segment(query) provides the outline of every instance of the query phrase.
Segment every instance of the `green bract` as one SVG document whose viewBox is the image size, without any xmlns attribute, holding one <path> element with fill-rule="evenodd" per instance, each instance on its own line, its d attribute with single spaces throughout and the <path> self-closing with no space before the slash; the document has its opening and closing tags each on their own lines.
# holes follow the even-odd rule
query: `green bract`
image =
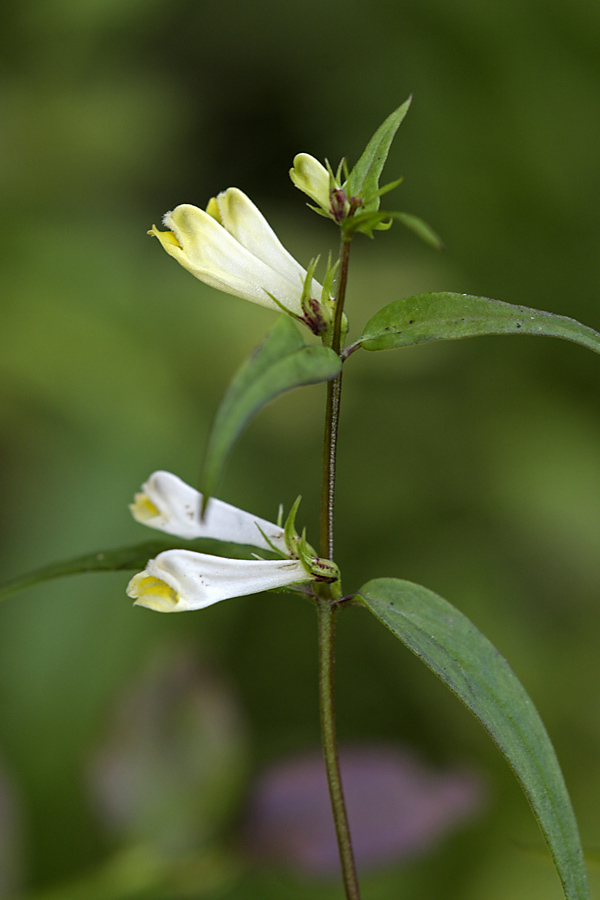
<svg viewBox="0 0 600 900">
<path fill-rule="evenodd" d="M 346 191 L 349 198 L 361 196 L 363 211 L 370 212 L 379 208 L 379 180 L 393 139 L 399 126 L 407 113 L 411 102 L 411 97 L 389 116 L 374 134 L 360 158 L 350 173 L 346 185 Z"/>
</svg>

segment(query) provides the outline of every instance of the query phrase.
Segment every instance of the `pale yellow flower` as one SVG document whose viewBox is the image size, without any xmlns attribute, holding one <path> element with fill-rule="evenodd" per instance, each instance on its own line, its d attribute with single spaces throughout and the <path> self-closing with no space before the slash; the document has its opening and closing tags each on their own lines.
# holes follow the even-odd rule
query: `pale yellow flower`
<svg viewBox="0 0 600 900">
<path fill-rule="evenodd" d="M 236 188 L 229 188 L 210 201 L 206 211 L 187 204 L 181 205 L 165 215 L 163 223 L 169 230 L 161 233 L 154 225 L 149 233 L 157 237 L 166 251 L 199 280 L 217 289 L 272 309 L 283 308 L 301 318 L 303 314 L 301 301 L 306 271 L 283 246 L 262 214 L 244 193 Z M 321 298 L 322 286 L 313 278 L 310 295 Z"/>
<path fill-rule="evenodd" d="M 312 199 L 322 208 L 329 213 L 331 205 L 330 193 L 331 189 L 330 176 L 328 170 L 314 157 L 306 153 L 300 153 L 293 159 L 293 166 L 288 173 L 294 185 Z"/>
</svg>

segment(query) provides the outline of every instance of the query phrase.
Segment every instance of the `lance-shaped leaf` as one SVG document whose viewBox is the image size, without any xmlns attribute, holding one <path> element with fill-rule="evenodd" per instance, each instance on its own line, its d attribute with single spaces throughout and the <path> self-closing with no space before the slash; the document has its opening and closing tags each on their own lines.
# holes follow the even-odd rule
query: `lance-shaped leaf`
<svg viewBox="0 0 600 900">
<path fill-rule="evenodd" d="M 205 507 L 216 485 L 226 460 L 233 446 L 243 429 L 254 415 L 270 401 L 280 394 L 297 387 L 332 380 L 341 370 L 341 360 L 330 348 L 308 344 L 301 336 L 288 315 L 282 315 L 277 320 L 263 342 L 237 373 L 228 390 L 216 415 L 208 441 L 203 465 L 202 480 Z"/>
<path fill-rule="evenodd" d="M 446 601 L 426 588 L 409 582 L 391 578 L 381 578 L 367 582 L 358 593 L 358 599 L 448 686 L 479 719 L 506 758 L 523 788 L 548 844 L 568 900 L 587 900 L 589 893 L 586 871 L 576 822 L 560 768 L 545 728 L 531 700 L 506 661 L 489 641 L 465 616 Z"/>
<path fill-rule="evenodd" d="M 410 105 L 410 98 L 391 114 L 377 130 L 369 142 L 363 153 L 349 175 L 345 190 L 348 197 L 356 197 L 360 192 L 365 199 L 364 212 L 379 209 L 379 199 L 377 195 L 380 176 L 389 152 L 390 146 L 398 128 L 406 114 Z"/>
<path fill-rule="evenodd" d="M 600 334 L 592 329 L 571 318 L 487 298 L 455 293 L 428 293 L 396 301 L 384 307 L 370 319 L 356 345 L 372 351 L 398 348 L 429 341 L 448 340 L 484 335 L 503 334 L 524 334 L 556 337 L 571 341 L 600 353 Z"/>
<path fill-rule="evenodd" d="M 418 217 L 411 214 L 395 211 L 377 210 L 358 214 L 343 220 L 342 227 L 346 235 L 359 231 L 372 238 L 374 230 L 389 230 L 394 220 L 398 221 L 411 231 L 418 237 L 430 246 L 437 250 L 443 250 L 444 246 L 442 240 L 428 224 Z"/>
</svg>

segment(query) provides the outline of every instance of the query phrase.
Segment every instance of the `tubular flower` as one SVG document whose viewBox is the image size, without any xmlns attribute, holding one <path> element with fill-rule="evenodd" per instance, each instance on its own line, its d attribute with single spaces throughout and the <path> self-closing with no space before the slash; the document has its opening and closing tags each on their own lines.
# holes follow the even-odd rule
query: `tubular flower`
<svg viewBox="0 0 600 900">
<path fill-rule="evenodd" d="M 203 499 L 202 494 L 173 474 L 165 471 L 156 471 L 142 486 L 142 491 L 136 494 L 134 503 L 130 505 L 131 512 L 138 522 L 166 533 L 186 539 L 206 538 L 233 543 L 246 544 L 265 550 L 275 549 L 287 555 L 288 551 L 285 542 L 283 528 L 215 498 L 210 498 L 203 520 L 200 516 Z"/>
<path fill-rule="evenodd" d="M 164 216 L 163 223 L 170 230 L 161 232 L 154 225 L 149 233 L 159 239 L 164 249 L 199 280 L 217 289 L 272 309 L 283 308 L 297 316 L 302 317 L 301 299 L 307 272 L 283 246 L 262 214 L 244 193 L 236 188 L 230 188 L 210 200 L 206 211 L 188 204 L 180 205 Z M 321 298 L 322 286 L 313 278 L 310 294 Z"/>
<path fill-rule="evenodd" d="M 149 561 L 144 571 L 135 575 L 128 584 L 127 593 L 139 605 L 161 612 L 175 612 L 200 609 L 226 599 L 284 587 L 291 584 L 313 580 L 314 576 L 306 570 L 300 560 L 293 559 L 271 560 L 249 560 L 225 558 L 191 551 L 174 549 L 165 551 Z"/>
<path fill-rule="evenodd" d="M 181 549 L 166 550 L 148 562 L 144 571 L 135 575 L 128 584 L 127 593 L 139 605 L 163 612 L 175 612 L 203 608 L 222 600 L 324 578 L 334 578 L 326 562 L 296 552 L 296 548 L 304 549 L 304 543 L 295 533 L 292 522 L 286 529 L 216 499 L 209 500 L 204 519 L 200 518 L 203 495 L 171 473 L 157 470 L 143 485 L 130 507 L 135 520 L 164 532 L 188 539 L 204 537 L 227 542 L 247 544 L 263 549 L 279 551 L 284 558 L 279 560 L 233 559 Z"/>
</svg>

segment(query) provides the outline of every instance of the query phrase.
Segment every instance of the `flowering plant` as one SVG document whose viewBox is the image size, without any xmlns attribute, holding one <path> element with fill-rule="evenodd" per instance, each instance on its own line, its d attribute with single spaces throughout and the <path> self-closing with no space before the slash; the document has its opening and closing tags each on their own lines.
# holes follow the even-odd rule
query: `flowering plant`
<svg viewBox="0 0 600 900">
<path fill-rule="evenodd" d="M 130 506 L 135 520 L 178 540 L 148 554 L 146 545 L 97 554 L 43 570 L 5 587 L 3 595 L 50 577 L 95 569 L 134 570 L 126 592 L 138 604 L 159 612 L 195 611 L 229 598 L 285 588 L 313 602 L 318 622 L 320 701 L 323 749 L 346 898 L 358 900 L 360 894 L 338 759 L 333 686 L 335 624 L 339 613 L 357 605 L 367 610 L 422 661 L 462 700 L 486 729 L 520 781 L 551 852 L 566 897 L 573 900 L 589 898 L 586 872 L 575 818 L 554 749 L 534 705 L 505 659 L 461 611 L 423 586 L 396 578 L 374 578 L 346 594 L 334 556 L 334 515 L 337 450 L 343 367 L 356 352 L 398 349 L 420 343 L 495 334 L 559 336 L 600 353 L 600 334 L 568 317 L 481 297 L 443 291 L 394 300 L 379 310 L 349 344 L 345 304 L 352 241 L 359 232 L 370 236 L 398 222 L 438 249 L 442 242 L 428 225 L 410 213 L 381 209 L 381 198 L 401 182 L 378 185 L 390 145 L 409 107 L 409 100 L 390 115 L 372 137 L 354 168 L 343 159 L 335 171 L 304 152 L 295 157 L 290 174 L 293 184 L 311 199 L 310 208 L 340 229 L 339 259 L 328 262 L 321 283 L 315 277 L 319 259 L 312 259 L 305 268 L 286 251 L 260 211 L 241 190 L 232 187 L 211 199 L 205 211 L 185 203 L 163 217 L 166 230 L 151 229 L 167 253 L 205 284 L 280 313 L 267 336 L 235 376 L 218 411 L 208 441 L 202 471 L 203 494 L 168 472 L 155 471 Z M 270 522 L 212 497 L 230 451 L 251 418 L 276 395 L 315 382 L 326 384 L 319 546 L 318 554 L 296 526 L 298 500 L 285 521 Z M 261 551 L 255 559 L 230 556 L 228 545 Z M 228 544 L 223 553 L 206 552 L 205 542 Z M 181 541 L 201 541 L 200 549 L 179 546 Z"/>
</svg>

